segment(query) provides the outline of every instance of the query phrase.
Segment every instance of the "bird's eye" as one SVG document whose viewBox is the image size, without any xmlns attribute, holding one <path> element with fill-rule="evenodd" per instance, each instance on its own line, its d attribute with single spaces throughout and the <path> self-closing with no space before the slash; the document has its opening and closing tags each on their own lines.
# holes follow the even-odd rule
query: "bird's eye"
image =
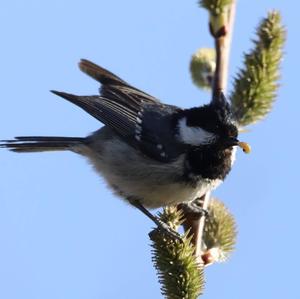
<svg viewBox="0 0 300 299">
<path fill-rule="evenodd" d="M 237 137 L 238 133 L 237 134 L 237 129 L 235 128 L 228 128 L 228 132 L 227 133 L 229 137 Z"/>
</svg>

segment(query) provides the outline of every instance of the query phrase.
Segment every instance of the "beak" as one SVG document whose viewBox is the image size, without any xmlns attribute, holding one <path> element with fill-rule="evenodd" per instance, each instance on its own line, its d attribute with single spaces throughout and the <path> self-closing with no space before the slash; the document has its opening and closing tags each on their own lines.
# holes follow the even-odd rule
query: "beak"
<svg viewBox="0 0 300 299">
<path fill-rule="evenodd" d="M 244 153 L 249 153 L 251 152 L 251 148 L 249 144 L 245 142 L 241 142 L 236 138 L 231 138 L 227 140 L 226 145 L 231 146 L 238 146 L 242 149 Z"/>
</svg>

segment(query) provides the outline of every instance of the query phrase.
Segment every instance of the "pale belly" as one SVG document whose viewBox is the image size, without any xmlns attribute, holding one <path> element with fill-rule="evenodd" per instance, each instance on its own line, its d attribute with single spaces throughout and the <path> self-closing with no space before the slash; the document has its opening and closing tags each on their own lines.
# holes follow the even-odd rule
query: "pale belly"
<svg viewBox="0 0 300 299">
<path fill-rule="evenodd" d="M 148 208 L 157 208 L 179 203 L 192 201 L 217 187 L 223 181 L 219 180 L 212 180 L 199 178 L 198 182 L 191 184 L 180 179 L 182 177 L 184 168 L 184 156 L 180 156 L 177 160 L 171 163 L 161 163 L 148 158 L 142 155 L 129 146 L 125 144 L 117 138 L 102 138 L 98 144 L 98 138 L 91 146 L 73 150 L 88 157 L 95 169 L 106 181 L 116 194 L 120 196 L 124 199 L 133 198 Z M 99 135 L 103 132 L 98 132 Z"/>
<path fill-rule="evenodd" d="M 219 180 L 200 179 L 197 183 L 191 184 L 187 182 L 181 182 L 175 179 L 178 169 L 175 164 L 172 170 L 168 164 L 168 168 L 165 171 L 155 165 L 148 165 L 141 171 L 135 167 L 134 161 L 125 167 L 121 167 L 121 163 L 116 167 L 111 167 L 111 164 L 107 160 L 105 161 L 98 159 L 95 161 L 93 158 L 92 162 L 97 172 L 104 178 L 115 194 L 126 200 L 134 198 L 146 207 L 152 209 L 185 202 L 189 202 L 216 188 L 223 181 Z M 181 161 L 176 161 L 180 164 L 181 164 Z"/>
<path fill-rule="evenodd" d="M 190 185 L 182 183 L 174 183 L 166 185 L 153 185 L 151 186 L 147 185 L 131 186 L 122 194 L 126 194 L 126 191 L 130 192 L 130 194 L 134 194 L 139 201 L 146 207 L 151 208 L 157 208 L 170 205 L 177 204 L 185 202 L 189 202 L 195 199 L 195 198 L 203 196 L 206 193 L 216 188 L 221 182 L 220 180 L 216 180 L 212 181 L 203 181 L 198 183 L 196 187 L 193 187 Z M 125 186 L 125 190 L 129 185 Z"/>
</svg>

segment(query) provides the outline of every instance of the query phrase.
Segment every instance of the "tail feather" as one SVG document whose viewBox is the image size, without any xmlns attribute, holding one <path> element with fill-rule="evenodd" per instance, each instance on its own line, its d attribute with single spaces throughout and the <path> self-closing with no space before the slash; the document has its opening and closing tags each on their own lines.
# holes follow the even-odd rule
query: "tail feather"
<svg viewBox="0 0 300 299">
<path fill-rule="evenodd" d="M 10 151 L 22 153 L 25 152 L 37 152 L 52 151 L 56 151 L 69 150 L 80 144 L 84 144 L 86 138 L 68 137 L 54 137 L 32 136 L 24 136 L 22 137 L 17 137 L 13 140 L 4 140 L 0 141 L 0 148 L 6 148 L 10 150 Z"/>
</svg>

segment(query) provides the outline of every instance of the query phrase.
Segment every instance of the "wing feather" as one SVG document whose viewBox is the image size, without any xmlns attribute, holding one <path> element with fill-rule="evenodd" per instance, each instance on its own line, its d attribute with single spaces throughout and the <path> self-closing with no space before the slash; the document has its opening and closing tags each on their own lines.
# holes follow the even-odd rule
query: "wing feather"
<svg viewBox="0 0 300 299">
<path fill-rule="evenodd" d="M 51 91 L 55 94 L 64 98 L 85 110 L 94 117 L 111 128 L 130 145 L 137 148 L 150 157 L 163 162 L 167 162 L 177 157 L 182 151 L 176 143 L 171 126 L 173 114 L 180 110 L 178 107 L 162 104 L 157 99 L 130 85 L 120 78 L 109 71 L 87 60 L 81 60 L 79 66 L 82 71 L 102 84 L 100 91 L 100 95 L 88 96 L 79 96 L 57 91 Z"/>
</svg>

